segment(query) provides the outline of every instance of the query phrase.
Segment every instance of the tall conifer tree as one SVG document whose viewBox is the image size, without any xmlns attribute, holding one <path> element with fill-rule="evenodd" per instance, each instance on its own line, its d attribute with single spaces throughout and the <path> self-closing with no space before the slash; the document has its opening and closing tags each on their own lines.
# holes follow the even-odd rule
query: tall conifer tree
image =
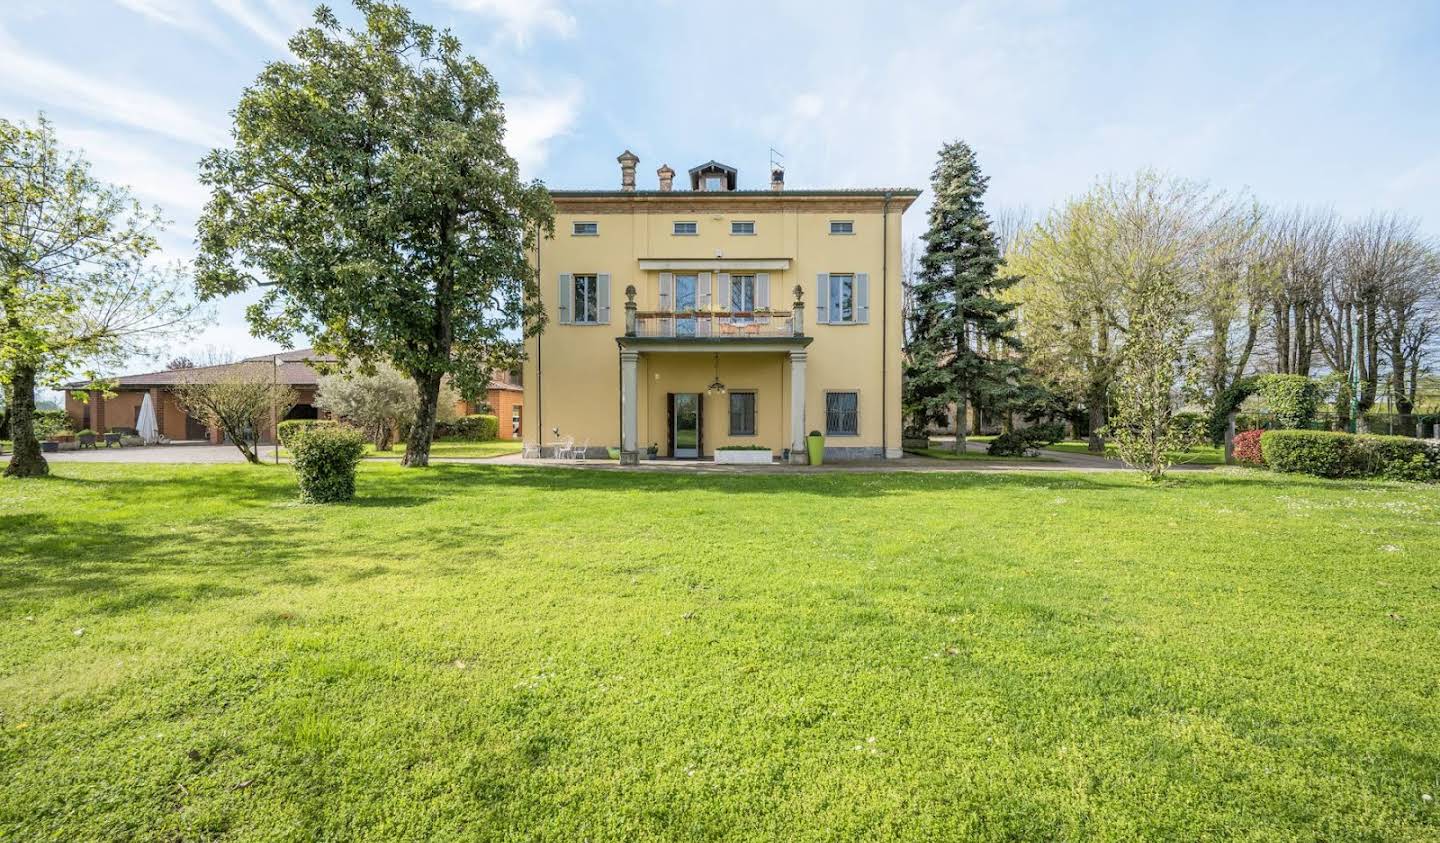
<svg viewBox="0 0 1440 843">
<path fill-rule="evenodd" d="M 963 140 L 943 145 L 932 178 L 933 203 L 929 213 L 929 229 L 923 238 L 924 250 L 912 292 L 914 302 L 912 331 L 907 353 L 904 408 L 913 425 L 922 426 L 943 419 L 951 406 L 955 407 L 957 424 L 956 451 L 965 449 L 968 407 L 980 401 L 992 401 L 1012 391 L 1017 369 L 1010 352 L 1020 346 L 1015 334 L 1014 304 L 1001 300 L 1000 293 L 1018 279 L 998 275 L 1001 258 L 996 237 L 982 203 L 988 180 L 980 171 L 974 152 Z"/>
</svg>

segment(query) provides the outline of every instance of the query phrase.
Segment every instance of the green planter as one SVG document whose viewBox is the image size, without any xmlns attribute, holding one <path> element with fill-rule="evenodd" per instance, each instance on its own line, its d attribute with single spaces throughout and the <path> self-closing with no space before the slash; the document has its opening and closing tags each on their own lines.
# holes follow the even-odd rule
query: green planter
<svg viewBox="0 0 1440 843">
<path fill-rule="evenodd" d="M 811 433 L 806 440 L 809 464 L 816 466 L 823 464 L 824 444 L 824 436 L 818 433 Z"/>
</svg>

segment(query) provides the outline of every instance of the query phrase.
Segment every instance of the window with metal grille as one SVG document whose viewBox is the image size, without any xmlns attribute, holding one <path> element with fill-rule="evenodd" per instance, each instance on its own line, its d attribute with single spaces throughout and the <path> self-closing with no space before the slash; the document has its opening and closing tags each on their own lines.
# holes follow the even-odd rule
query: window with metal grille
<svg viewBox="0 0 1440 843">
<path fill-rule="evenodd" d="M 858 392 L 827 392 L 825 397 L 826 401 L 826 435 L 837 436 L 858 435 Z"/>
</svg>

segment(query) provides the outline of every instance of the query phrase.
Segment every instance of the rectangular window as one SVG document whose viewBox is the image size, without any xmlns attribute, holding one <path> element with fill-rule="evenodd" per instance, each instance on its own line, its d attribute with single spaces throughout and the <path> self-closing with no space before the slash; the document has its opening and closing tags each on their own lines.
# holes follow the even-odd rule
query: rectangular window
<svg viewBox="0 0 1440 843">
<path fill-rule="evenodd" d="M 704 187 L 705 191 L 710 192 L 721 191 L 725 190 L 726 180 L 724 176 L 716 175 L 705 176 L 704 183 Z"/>
<path fill-rule="evenodd" d="M 746 436 L 755 435 L 756 429 L 756 395 L 752 392 L 730 392 L 730 436 Z"/>
<path fill-rule="evenodd" d="M 827 392 L 825 396 L 826 406 L 826 435 L 835 436 L 851 436 L 858 435 L 858 392 Z"/>
<path fill-rule="evenodd" d="M 596 275 L 585 275 L 575 274 L 573 278 L 572 319 L 573 323 L 598 323 L 598 279 Z"/>
<path fill-rule="evenodd" d="M 673 234 L 685 236 L 697 234 L 697 223 L 692 221 L 678 221 L 673 223 Z"/>
<path fill-rule="evenodd" d="M 752 275 L 730 275 L 729 310 L 734 311 L 750 312 L 756 309 L 756 277 Z"/>
<path fill-rule="evenodd" d="M 755 225 L 754 221 L 732 221 L 731 226 L 731 231 L 732 235 L 755 235 Z"/>
<path fill-rule="evenodd" d="M 573 223 L 572 228 L 572 234 L 575 236 L 594 236 L 598 235 L 598 223 L 591 221 L 582 222 L 578 221 Z"/>
<path fill-rule="evenodd" d="M 521 411 L 522 409 L 520 405 L 513 405 L 511 414 L 512 436 L 519 437 L 521 429 Z"/>
<path fill-rule="evenodd" d="M 833 235 L 850 235 L 854 233 L 854 228 L 853 221 L 847 220 L 832 220 L 830 223 L 830 233 Z"/>
<path fill-rule="evenodd" d="M 855 279 L 853 274 L 829 274 L 829 322 L 834 323 L 855 322 Z"/>
</svg>

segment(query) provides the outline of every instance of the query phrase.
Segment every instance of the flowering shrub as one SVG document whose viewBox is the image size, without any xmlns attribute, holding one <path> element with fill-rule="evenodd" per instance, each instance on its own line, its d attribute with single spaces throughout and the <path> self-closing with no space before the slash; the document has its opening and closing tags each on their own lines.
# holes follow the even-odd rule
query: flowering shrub
<svg viewBox="0 0 1440 843">
<path fill-rule="evenodd" d="M 1234 457 L 1238 463 L 1248 465 L 1260 466 L 1264 464 L 1260 441 L 1264 431 L 1257 429 L 1242 432 L 1235 435 L 1233 442 L 1233 451 Z"/>
</svg>

